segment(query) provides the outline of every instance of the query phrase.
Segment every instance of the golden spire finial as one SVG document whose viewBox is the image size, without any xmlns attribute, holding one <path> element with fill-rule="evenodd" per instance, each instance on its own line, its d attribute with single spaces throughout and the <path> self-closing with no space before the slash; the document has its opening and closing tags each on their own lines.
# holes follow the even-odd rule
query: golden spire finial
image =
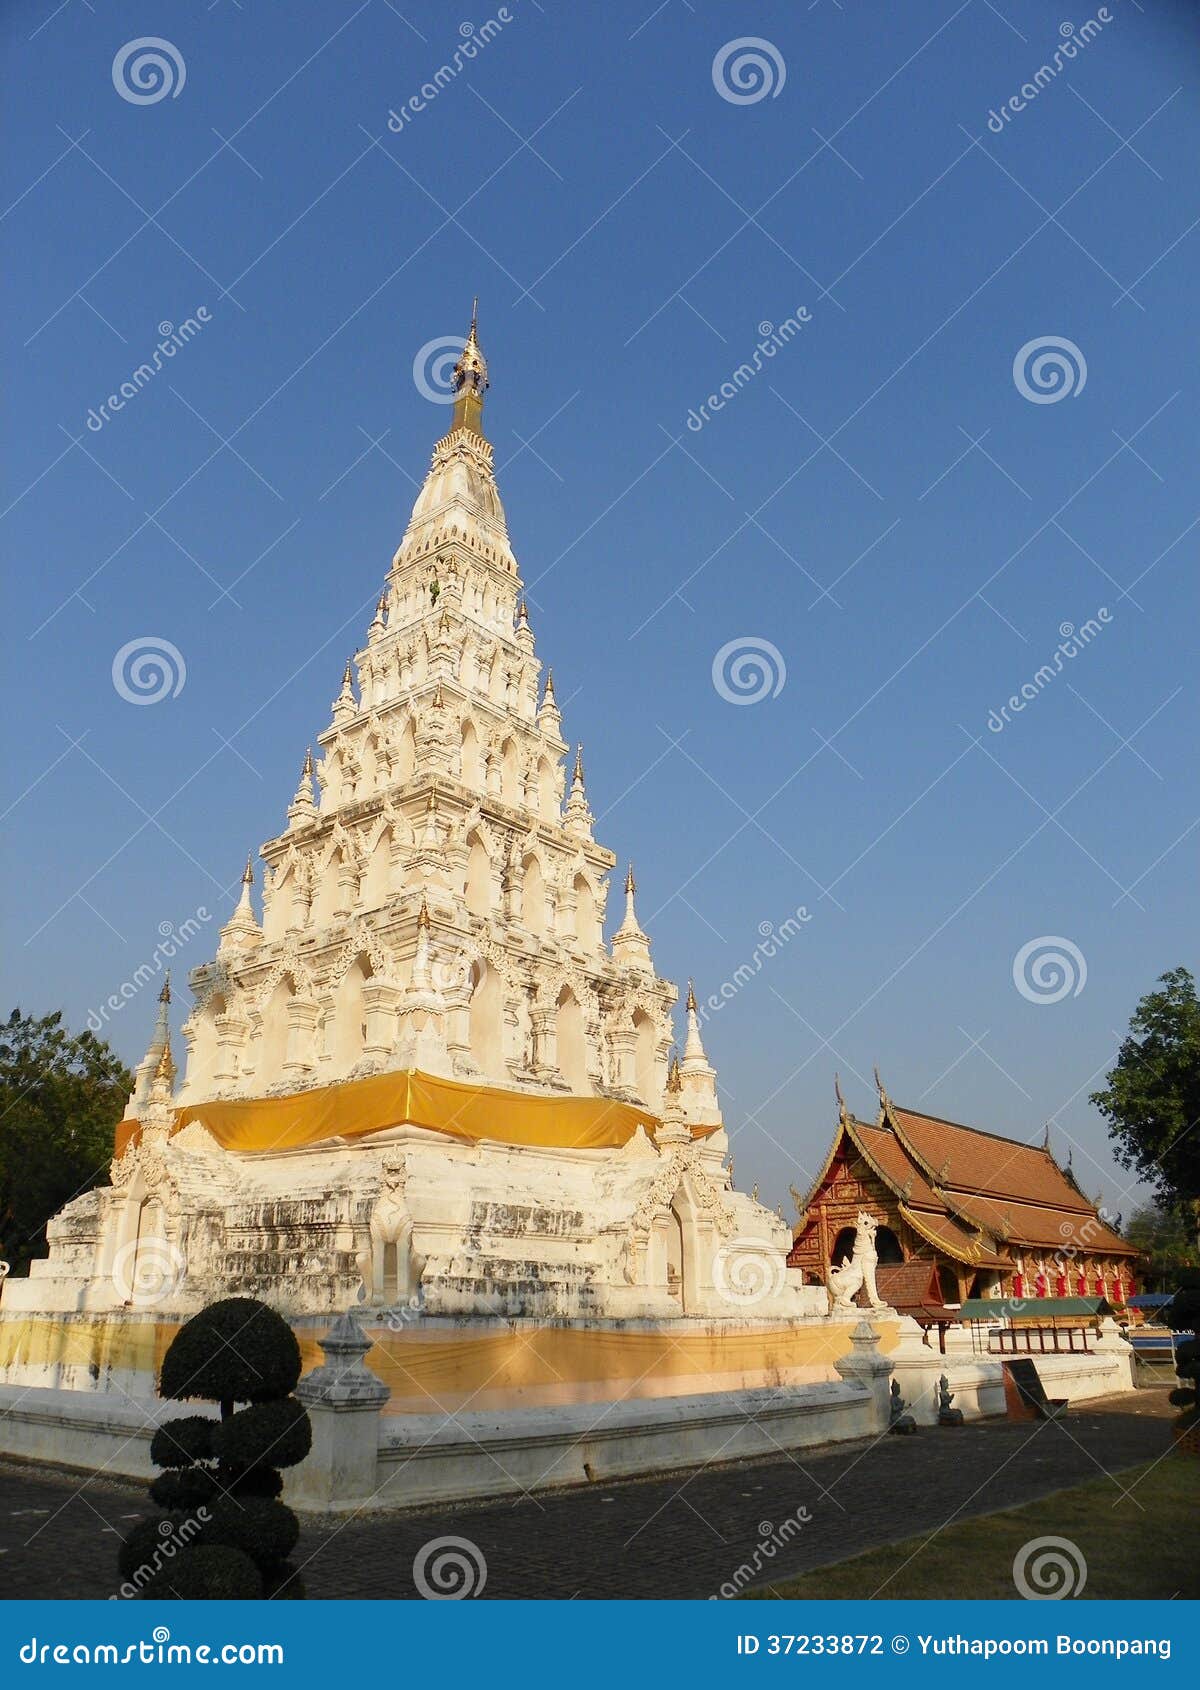
<svg viewBox="0 0 1200 1690">
<path fill-rule="evenodd" d="M 242 881 L 245 886 L 251 886 L 254 882 L 252 853 L 248 853 L 246 864 L 242 877 Z"/>
<path fill-rule="evenodd" d="M 158 997 L 159 1003 L 166 1005 L 171 1003 L 170 977 L 169 972 L 165 975 L 163 984 Z"/>
<path fill-rule="evenodd" d="M 353 658 L 348 658 L 345 666 L 342 684 L 344 689 L 348 689 L 352 686 L 353 676 Z"/>
<path fill-rule="evenodd" d="M 668 1074 L 666 1082 L 666 1092 L 677 1095 L 682 1089 L 682 1077 L 678 1055 L 674 1054 L 669 1064 Z"/>
<path fill-rule="evenodd" d="M 555 697 L 552 668 L 547 668 L 546 681 L 543 702 L 553 702 Z"/>
<path fill-rule="evenodd" d="M 306 749 L 306 753 L 302 767 L 301 776 L 302 779 L 311 779 L 313 772 L 313 761 L 311 747 Z"/>
<path fill-rule="evenodd" d="M 573 777 L 575 783 L 583 784 L 584 780 L 583 755 L 583 747 L 581 741 L 577 746 Z"/>
<path fill-rule="evenodd" d="M 696 1012 L 698 1008 L 693 982 L 689 979 L 687 996 L 685 1008 L 689 1012 Z"/>
<path fill-rule="evenodd" d="M 418 930 L 423 930 L 427 931 L 430 927 L 430 919 L 428 907 L 425 895 L 423 894 L 417 922 Z"/>
<path fill-rule="evenodd" d="M 630 895 L 636 894 L 636 884 L 633 865 L 631 861 L 629 862 L 625 884 L 625 894 Z"/>
<path fill-rule="evenodd" d="M 466 427 L 479 434 L 484 394 L 489 386 L 487 363 L 478 342 L 477 329 L 477 297 L 473 304 L 470 330 L 453 372 L 456 397 L 451 422 L 451 431 Z"/>
<path fill-rule="evenodd" d="M 156 1081 L 165 1081 L 168 1086 L 172 1085 L 176 1070 L 170 1047 L 169 1034 L 163 1046 L 154 1077 Z"/>
</svg>

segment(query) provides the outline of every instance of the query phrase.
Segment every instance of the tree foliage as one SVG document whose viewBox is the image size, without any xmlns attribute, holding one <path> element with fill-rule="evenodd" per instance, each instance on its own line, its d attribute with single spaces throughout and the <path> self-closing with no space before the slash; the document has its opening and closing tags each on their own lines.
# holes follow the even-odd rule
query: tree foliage
<svg viewBox="0 0 1200 1690">
<path fill-rule="evenodd" d="M 1143 1252 L 1147 1260 L 1145 1274 L 1146 1288 L 1169 1292 L 1175 1290 L 1180 1269 L 1197 1266 L 1199 1253 L 1194 1232 L 1177 1211 L 1157 1204 L 1149 1204 L 1135 1210 L 1124 1230 L 1126 1240 Z"/>
<path fill-rule="evenodd" d="M 0 1255 L 16 1273 L 26 1272 L 30 1260 L 46 1255 L 45 1224 L 70 1199 L 105 1180 L 113 1149 L 115 1128 L 122 1116 L 133 1078 L 112 1048 L 87 1030 L 75 1036 L 64 1027 L 62 1011 L 37 1018 L 15 1009 L 0 1027 Z"/>
<path fill-rule="evenodd" d="M 1200 1225 L 1200 1006 L 1192 973 L 1181 966 L 1159 977 L 1158 988 L 1142 998 L 1131 1019 L 1130 1030 L 1107 1077 L 1107 1087 L 1090 1098 L 1108 1122 L 1116 1159 L 1152 1186 L 1161 1204 L 1189 1217 L 1195 1231 Z"/>
</svg>

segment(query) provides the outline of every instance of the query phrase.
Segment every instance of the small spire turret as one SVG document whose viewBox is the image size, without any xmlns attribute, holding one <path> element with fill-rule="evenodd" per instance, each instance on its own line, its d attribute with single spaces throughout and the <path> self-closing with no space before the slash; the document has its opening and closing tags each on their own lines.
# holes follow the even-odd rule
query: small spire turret
<svg viewBox="0 0 1200 1690">
<path fill-rule="evenodd" d="M 289 824 L 293 829 L 302 827 L 316 818 L 317 810 L 314 798 L 313 775 L 313 760 L 311 747 L 306 752 L 297 789 L 288 811 Z"/>
</svg>

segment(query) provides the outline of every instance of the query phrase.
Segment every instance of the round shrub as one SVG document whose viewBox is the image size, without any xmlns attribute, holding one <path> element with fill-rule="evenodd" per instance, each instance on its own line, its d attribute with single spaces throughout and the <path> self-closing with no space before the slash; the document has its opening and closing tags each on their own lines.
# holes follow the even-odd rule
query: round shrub
<svg viewBox="0 0 1200 1690">
<path fill-rule="evenodd" d="M 140 1574 L 144 1575 L 162 1559 L 162 1547 L 174 1532 L 177 1523 L 171 1519 L 140 1519 L 117 1551 L 117 1566 L 126 1585 Z M 183 1524 L 184 1518 L 182 1513 L 177 1524 Z"/>
<path fill-rule="evenodd" d="M 220 1485 L 226 1494 L 235 1497 L 277 1498 L 283 1490 L 283 1477 L 277 1470 L 264 1466 L 247 1469 L 233 1469 L 222 1466 L 218 1469 L 217 1476 Z"/>
<path fill-rule="evenodd" d="M 192 1466 L 196 1462 L 211 1459 L 213 1455 L 212 1438 L 218 1422 L 209 1416 L 183 1416 L 162 1425 L 154 1433 L 150 1447 L 150 1459 L 157 1466 L 167 1468 L 184 1468 Z"/>
<path fill-rule="evenodd" d="M 291 1510 L 278 1501 L 254 1497 L 244 1499 L 222 1498 L 214 1502 L 208 1511 L 210 1516 L 203 1529 L 203 1542 L 235 1547 L 249 1556 L 260 1569 L 269 1569 L 285 1561 L 299 1539 L 299 1523 Z"/>
<path fill-rule="evenodd" d="M 216 1302 L 195 1315 L 180 1328 L 163 1358 L 159 1392 L 169 1399 L 201 1398 L 222 1403 L 223 1416 L 237 1402 L 259 1402 L 290 1395 L 301 1374 L 301 1357 L 296 1337 L 285 1321 L 265 1304 L 254 1298 L 230 1298 Z"/>
<path fill-rule="evenodd" d="M 263 1596 L 263 1580 L 252 1560 L 236 1548 L 201 1544 L 186 1548 L 141 1592 L 142 1598 L 148 1600 L 258 1600 Z"/>
<path fill-rule="evenodd" d="M 160 1507 L 170 1512 L 186 1512 L 209 1502 L 219 1491 L 217 1476 L 207 1468 L 196 1467 L 191 1469 L 169 1470 L 157 1476 L 150 1484 L 149 1493 L 152 1500 Z"/>
<path fill-rule="evenodd" d="M 219 1424 L 213 1438 L 214 1451 L 224 1467 L 243 1470 L 259 1466 L 282 1467 L 291 1466 L 303 1461 L 311 1449 L 312 1435 L 308 1415 L 302 1403 L 292 1396 L 277 1400 L 255 1404 L 236 1413 Z"/>
</svg>

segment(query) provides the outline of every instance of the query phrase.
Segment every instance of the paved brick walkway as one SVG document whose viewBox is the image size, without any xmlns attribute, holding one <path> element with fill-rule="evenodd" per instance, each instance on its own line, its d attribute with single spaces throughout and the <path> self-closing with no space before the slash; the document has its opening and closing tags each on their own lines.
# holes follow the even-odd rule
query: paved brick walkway
<svg viewBox="0 0 1200 1690">
<path fill-rule="evenodd" d="M 703 1598 L 718 1591 L 790 1515 L 805 1507 L 811 1519 L 767 1563 L 765 1576 L 779 1577 L 837 1561 L 866 1548 L 934 1529 L 953 1517 L 984 1513 L 1153 1459 L 1168 1449 L 1170 1409 L 1164 1391 L 1150 1390 L 1080 1407 L 1064 1424 L 991 1421 L 953 1430 L 923 1429 L 915 1436 L 849 1444 L 783 1457 L 483 1505 L 460 1505 L 305 1525 L 298 1553 L 310 1597 L 412 1598 L 414 1557 L 430 1540 L 450 1536 L 469 1539 L 487 1559 L 486 1597 Z M 116 1542 L 143 1508 L 143 1489 L 24 1464 L 0 1462 L 0 1599 L 106 1597 L 116 1589 Z"/>
</svg>

